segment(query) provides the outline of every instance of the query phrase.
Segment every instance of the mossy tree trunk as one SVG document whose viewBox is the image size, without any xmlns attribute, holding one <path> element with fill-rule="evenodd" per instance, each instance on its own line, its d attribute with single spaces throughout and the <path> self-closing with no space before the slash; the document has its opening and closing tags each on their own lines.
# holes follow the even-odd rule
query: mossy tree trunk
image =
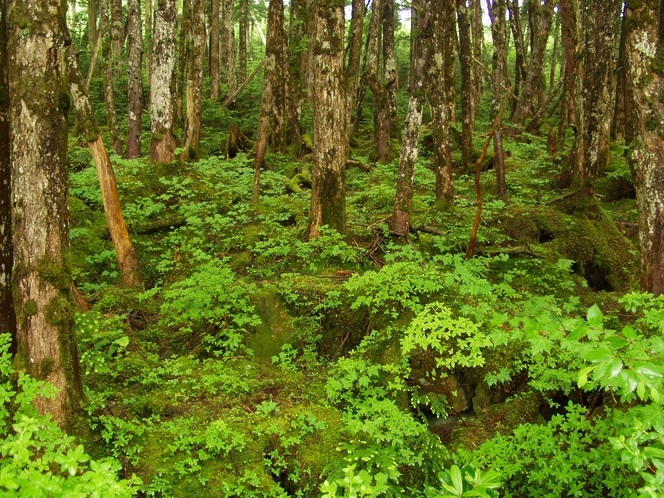
<svg viewBox="0 0 664 498">
<path fill-rule="evenodd" d="M 59 390 L 53 399 L 38 397 L 35 401 L 38 412 L 51 415 L 58 424 L 67 427 L 74 421 L 82 394 L 74 327 L 74 311 L 69 250 L 67 206 L 68 169 L 67 146 L 67 117 L 70 101 L 66 79 L 66 0 L 11 0 L 8 5 L 9 100 L 10 104 L 13 230 L 14 262 L 13 287 L 17 318 L 17 367 L 52 384 Z"/>
<path fill-rule="evenodd" d="M 633 99 L 632 112 L 628 117 L 634 132 L 629 157 L 636 184 L 641 248 L 641 277 L 642 289 L 657 295 L 664 293 L 664 128 L 662 121 L 664 106 L 661 97 L 664 87 L 664 74 L 660 57 L 664 45 L 660 35 L 660 15 L 662 7 L 659 0 L 644 0 L 639 2 L 628 3 L 624 21 L 629 24 L 626 30 L 626 51 L 630 63 L 627 68 L 627 85 L 632 89 Z"/>
<path fill-rule="evenodd" d="M 285 126 L 286 100 L 286 84 L 288 77 L 288 61 L 286 47 L 284 8 L 283 0 L 270 0 L 268 7 L 268 17 L 264 77 L 259 124 L 258 137 L 254 162 L 255 175 L 254 179 L 253 202 L 257 204 L 259 197 L 260 171 L 263 166 L 268 144 L 270 140 L 274 150 L 284 152 L 286 147 Z"/>
<path fill-rule="evenodd" d="M 526 79 L 527 72 L 525 43 L 520 18 L 520 9 L 518 0 L 511 0 L 509 7 L 509 14 L 510 26 L 513 37 L 516 55 L 515 60 L 513 96 L 519 97 L 522 82 Z M 515 112 L 519 102 L 516 98 L 512 98 L 511 104 L 512 114 Z"/>
<path fill-rule="evenodd" d="M 413 63 L 410 86 L 411 93 L 405 122 L 400 156 L 394 209 L 392 219 L 392 231 L 395 235 L 404 237 L 408 235 L 410 224 L 410 213 L 412 202 L 413 184 L 418 156 L 418 146 L 423 107 L 425 100 L 427 70 L 431 60 L 443 57 L 435 43 L 434 32 L 439 29 L 439 18 L 441 7 L 439 0 L 420 0 L 418 11 L 416 37 L 413 49 Z"/>
<path fill-rule="evenodd" d="M 140 0 L 128 0 L 128 35 L 129 39 L 128 80 L 128 127 L 126 157 L 131 159 L 141 156 L 141 141 L 142 115 L 144 102 L 143 95 L 142 65 L 143 47 L 141 15 Z"/>
<path fill-rule="evenodd" d="M 303 99 L 304 96 L 303 91 L 305 83 L 305 76 L 310 44 L 302 43 L 307 37 L 308 15 L 307 4 L 306 0 L 290 0 L 289 12 L 288 53 L 289 58 L 288 113 L 291 122 L 291 128 L 296 127 L 301 137 L 302 131 L 301 126 L 301 118 Z"/>
<path fill-rule="evenodd" d="M 625 134 L 625 129 L 628 93 L 629 89 L 626 82 L 627 74 L 627 57 L 625 44 L 626 32 L 625 9 L 623 9 L 620 36 L 618 61 L 616 69 L 616 96 L 612 122 L 611 127 L 611 139 L 618 139 L 624 138 Z"/>
<path fill-rule="evenodd" d="M 352 7 L 352 13 L 348 46 L 348 61 L 345 72 L 347 104 L 347 123 L 352 123 L 352 112 L 358 91 L 362 46 L 362 36 L 366 11 L 366 5 L 364 0 L 353 0 Z M 348 139 L 349 143 L 352 127 L 349 125 L 347 129 L 349 135 Z"/>
<path fill-rule="evenodd" d="M 180 26 L 178 36 L 178 44 L 177 71 L 175 87 L 175 121 L 178 126 L 184 126 L 184 110 L 186 94 L 186 76 L 193 35 L 192 28 L 192 0 L 183 0 Z"/>
<path fill-rule="evenodd" d="M 473 56 L 475 60 L 483 62 L 484 28 L 482 20 L 482 13 L 481 0 L 470 0 L 470 13 L 473 49 Z M 484 75 L 482 67 L 478 64 L 474 62 L 473 67 L 473 95 L 474 109 L 477 110 L 479 108 L 484 88 Z"/>
<path fill-rule="evenodd" d="M 100 25 L 102 40 L 102 70 L 104 85 L 104 94 L 106 106 L 106 123 L 110 132 L 114 150 L 116 154 L 122 155 L 123 151 L 123 146 L 120 135 L 115 103 L 113 84 L 113 51 L 111 33 L 111 19 L 109 9 L 109 0 L 101 0 Z"/>
<path fill-rule="evenodd" d="M 12 276 L 13 258 L 11 204 L 11 163 L 10 158 L 11 146 L 10 142 L 9 105 L 7 33 L 7 0 L 0 0 L 0 177 L 2 181 L 0 185 L 0 331 L 4 333 L 10 333 L 12 337 L 12 352 L 16 352 L 16 321 L 12 293 Z"/>
<path fill-rule="evenodd" d="M 220 35 L 220 0 L 211 0 L 210 28 L 210 51 L 209 60 L 210 82 L 210 99 L 217 100 L 220 95 L 220 71 L 219 67 L 220 57 L 220 45 L 219 41 Z"/>
<path fill-rule="evenodd" d="M 101 0 L 88 0 L 87 12 L 88 16 L 87 25 L 88 39 L 88 43 L 90 51 L 94 51 L 94 48 L 97 42 L 98 35 L 97 22 L 99 4 Z"/>
<path fill-rule="evenodd" d="M 103 204 L 110 235 L 115 249 L 119 264 L 121 281 L 123 285 L 133 288 L 142 288 L 142 281 L 139 271 L 137 254 L 131 242 L 122 213 L 114 171 L 96 122 L 93 108 L 81 76 L 74 48 L 70 45 L 67 60 L 67 79 L 72 102 L 77 112 L 78 121 L 82 132 L 86 138 L 98 175 Z"/>
<path fill-rule="evenodd" d="M 110 25 L 113 65 L 112 63 L 114 77 L 118 78 L 120 74 L 119 65 L 124 39 L 124 21 L 122 0 L 110 0 L 110 17 L 111 21 Z"/>
<path fill-rule="evenodd" d="M 500 111 L 502 96 L 502 84 L 504 80 L 503 74 L 507 69 L 506 43 L 505 39 L 506 27 L 506 5 L 505 0 L 487 0 L 487 7 L 491 20 L 493 47 L 492 66 L 492 106 L 490 116 L 492 122 Z M 496 173 L 496 189 L 497 195 L 501 196 L 506 194 L 504 154 L 501 128 L 499 125 L 494 134 L 494 159 L 493 166 Z"/>
<path fill-rule="evenodd" d="M 199 153 L 202 107 L 203 68 L 205 52 L 205 0 L 193 0 L 192 6 L 191 41 L 187 55 L 186 102 L 185 138 L 183 155 L 183 159 L 196 159 Z"/>
<path fill-rule="evenodd" d="M 154 31 L 153 42 L 153 67 L 150 90 L 151 114 L 151 160 L 167 163 L 171 163 L 175 158 L 176 141 L 173 133 L 175 112 L 174 105 L 176 54 L 176 36 L 177 0 L 156 0 Z"/>
<path fill-rule="evenodd" d="M 149 83 L 151 81 L 152 65 L 152 56 L 153 34 L 153 0 L 145 0 L 145 50 L 144 54 L 146 79 Z"/>
<path fill-rule="evenodd" d="M 315 35 L 312 39 L 314 82 L 313 87 L 314 109 L 314 125 L 312 187 L 310 215 L 307 237 L 314 238 L 320 236 L 319 227 L 325 225 L 345 234 L 346 217 L 345 204 L 345 170 L 347 154 L 347 122 L 344 68 L 344 3 L 339 0 L 315 0 L 313 8 L 313 26 Z"/>
<path fill-rule="evenodd" d="M 529 3 L 531 11 L 530 17 L 531 21 L 531 48 L 530 59 L 522 93 L 512 119 L 515 124 L 522 126 L 527 118 L 532 116 L 533 107 L 538 101 L 539 90 L 542 85 L 543 70 L 547 43 L 551 29 L 555 1 L 549 0 L 543 5 L 539 4 L 540 0 L 535 0 Z"/>
<path fill-rule="evenodd" d="M 443 79 L 444 83 L 442 89 L 443 94 L 447 105 L 447 114 L 450 122 L 456 122 L 456 55 L 458 42 L 457 38 L 456 19 L 456 9 L 455 0 L 443 0 L 440 37 L 442 37 L 443 49 Z"/>
<path fill-rule="evenodd" d="M 560 16 L 559 11 L 554 12 L 554 18 L 552 32 L 553 30 L 553 44 L 551 56 L 551 60 L 549 78 L 549 86 L 550 90 L 553 90 L 555 86 L 555 80 L 558 58 L 559 47 L 560 31 Z"/>
<path fill-rule="evenodd" d="M 457 13 L 459 37 L 459 57 L 461 64 L 461 88 L 462 134 L 462 161 L 465 169 L 472 163 L 472 138 L 474 122 L 474 105 L 472 69 L 473 65 L 472 50 L 470 32 L 470 23 L 467 4 L 467 0 L 456 0 L 457 4 Z"/>
<path fill-rule="evenodd" d="M 238 80 L 244 82 L 247 77 L 247 51 L 249 27 L 248 16 L 248 0 L 240 0 L 239 5 L 239 31 L 238 38 L 239 36 L 238 45 Z"/>
</svg>

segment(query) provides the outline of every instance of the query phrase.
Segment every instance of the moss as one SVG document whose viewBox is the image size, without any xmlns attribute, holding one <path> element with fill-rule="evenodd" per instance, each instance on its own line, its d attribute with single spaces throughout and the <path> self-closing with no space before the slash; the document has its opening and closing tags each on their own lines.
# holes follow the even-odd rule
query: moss
<svg viewBox="0 0 664 498">
<path fill-rule="evenodd" d="M 53 370 L 55 364 L 53 358 L 47 358 L 41 362 L 37 368 L 37 378 L 40 380 L 46 380 L 49 376 Z"/>
<path fill-rule="evenodd" d="M 49 303 L 45 309 L 45 318 L 48 323 L 55 326 L 64 326 L 68 327 L 73 321 L 74 314 L 73 309 L 72 302 L 68 294 L 58 293 Z"/>
<path fill-rule="evenodd" d="M 26 316 L 32 316 L 38 313 L 38 308 L 37 303 L 33 300 L 29 300 L 25 305 L 23 309 L 23 313 L 24 312 Z"/>
</svg>

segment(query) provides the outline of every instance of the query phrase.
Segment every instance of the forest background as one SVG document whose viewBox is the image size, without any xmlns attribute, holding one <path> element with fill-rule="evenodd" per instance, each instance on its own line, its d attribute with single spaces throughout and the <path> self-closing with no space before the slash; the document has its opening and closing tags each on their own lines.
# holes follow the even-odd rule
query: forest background
<svg viewBox="0 0 664 498">
<path fill-rule="evenodd" d="M 657 0 L 496 0 L 339 1 L 127 0 L 0 0 L 0 302 L 1 351 L 0 487 L 7 496 L 512 496 L 664 496 L 664 297 L 664 63 L 664 7 Z"/>
</svg>

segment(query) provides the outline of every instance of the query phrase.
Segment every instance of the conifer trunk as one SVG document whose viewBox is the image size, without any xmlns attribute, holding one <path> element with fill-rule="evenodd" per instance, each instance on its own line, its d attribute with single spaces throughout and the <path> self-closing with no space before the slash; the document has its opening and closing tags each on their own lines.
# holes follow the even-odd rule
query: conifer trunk
<svg viewBox="0 0 664 498">
<path fill-rule="evenodd" d="M 442 8 L 441 33 L 443 44 L 443 51 L 444 71 L 443 76 L 444 84 L 442 89 L 447 105 L 447 109 L 448 117 L 450 122 L 456 122 L 456 55 L 458 42 L 457 38 L 456 19 L 456 9 L 455 0 L 443 0 Z"/>
<path fill-rule="evenodd" d="M 220 0 L 211 0 L 210 30 L 210 58 L 209 62 L 210 80 L 210 99 L 217 100 L 220 95 L 220 71 L 219 67 L 220 55 L 220 46 L 219 42 L 220 32 Z"/>
<path fill-rule="evenodd" d="M 505 39 L 506 27 L 506 5 L 505 0 L 487 0 L 487 6 L 491 20 L 493 47 L 492 70 L 492 106 L 490 115 L 491 121 L 495 120 L 499 113 L 502 99 L 502 84 L 504 80 L 503 72 L 507 70 L 506 45 Z M 494 134 L 494 159 L 493 166 L 496 173 L 496 193 L 500 196 L 505 195 L 507 191 L 506 186 L 504 156 L 501 127 L 499 125 Z"/>
<path fill-rule="evenodd" d="M 472 70 L 473 66 L 471 40 L 470 35 L 470 24 L 466 0 L 456 0 L 457 4 L 457 11 L 459 38 L 459 55 L 461 66 L 462 138 L 462 157 L 463 167 L 466 168 L 472 163 L 472 138 L 474 119 L 474 108 L 473 89 Z"/>
<path fill-rule="evenodd" d="M 248 0 L 240 0 L 239 7 L 240 6 L 238 52 L 238 80 L 244 82 L 247 78 L 247 55 L 248 33 L 249 29 L 248 22 Z"/>
<path fill-rule="evenodd" d="M 513 97 L 519 97 L 522 82 L 525 81 L 527 73 L 526 60 L 526 50 L 520 18 L 520 9 L 518 0 L 512 0 L 509 6 L 510 22 L 510 27 L 512 32 L 515 48 L 516 55 L 515 60 L 515 70 L 514 68 L 515 77 L 513 91 Z M 516 98 L 512 98 L 511 105 L 512 113 L 515 112 L 519 102 Z"/>
<path fill-rule="evenodd" d="M 233 10 L 234 6 L 234 0 L 223 0 L 223 41 L 222 46 L 225 51 L 226 74 L 227 78 L 227 94 L 232 95 L 237 89 L 238 85 L 236 64 L 234 26 Z"/>
<path fill-rule="evenodd" d="M 344 80 L 344 14 L 343 5 L 334 0 L 314 0 L 313 31 L 314 83 L 313 87 L 314 109 L 313 165 L 312 176 L 312 188 L 309 227 L 307 233 L 308 238 L 314 238 L 320 236 L 319 227 L 325 224 L 341 233 L 345 233 L 346 218 L 345 203 L 345 175 L 347 140 L 346 98 Z"/>
<path fill-rule="evenodd" d="M 153 46 L 153 67 L 150 91 L 151 113 L 151 160 L 170 164 L 174 159 L 176 144 L 173 132 L 175 114 L 174 103 L 176 56 L 176 36 L 177 0 L 156 0 Z"/>
<path fill-rule="evenodd" d="M 151 82 L 152 64 L 153 28 L 153 0 L 145 0 L 145 49 L 144 54 L 146 77 L 147 82 Z"/>
<path fill-rule="evenodd" d="M 86 138 L 98 174 L 103 204 L 110 235 L 115 249 L 119 264 L 121 281 L 123 285 L 133 288 L 142 288 L 142 281 L 140 276 L 137 256 L 130 239 L 122 213 L 114 171 L 97 125 L 94 111 L 87 92 L 83 83 L 74 48 L 70 45 L 67 61 L 67 76 L 69 92 L 78 117 L 82 132 Z"/>
<path fill-rule="evenodd" d="M 113 50 L 111 33 L 111 19 L 109 15 L 109 4 L 108 0 L 101 0 L 101 10 L 100 15 L 102 35 L 102 54 L 103 64 L 102 69 L 104 84 L 104 94 L 106 105 L 106 121 L 110 132 L 114 150 L 116 154 L 122 155 L 123 151 L 123 147 L 120 135 L 115 103 L 113 84 Z"/>
<path fill-rule="evenodd" d="M 68 169 L 67 146 L 67 117 L 70 102 L 66 83 L 66 2 L 62 0 L 11 0 L 8 5 L 9 100 L 10 104 L 13 230 L 14 264 L 13 284 L 17 318 L 17 353 L 15 359 L 17 368 L 54 385 L 58 390 L 53 399 L 38 396 L 35 402 L 38 413 L 51 415 L 60 426 L 72 428 L 82 395 L 74 325 L 74 309 L 69 258 L 67 203 Z"/>
<path fill-rule="evenodd" d="M 141 131 L 142 127 L 143 97 L 142 65 L 143 47 L 140 0 L 128 0 L 128 33 L 129 39 L 128 84 L 128 128 L 126 157 L 130 159 L 141 156 Z"/>
<path fill-rule="evenodd" d="M 205 0 L 193 0 L 192 7 L 192 22 L 191 27 L 192 31 L 191 44 L 187 53 L 186 101 L 186 113 L 184 150 L 183 154 L 185 159 L 197 159 L 199 150 L 202 108 L 202 95 L 203 67 L 205 51 Z"/>
<path fill-rule="evenodd" d="M 641 248 L 641 289 L 657 295 L 664 293 L 664 130 L 661 118 L 664 114 L 664 105 L 660 98 L 664 89 L 664 76 L 661 69 L 655 70 L 656 60 L 663 47 L 660 35 L 660 0 L 645 0 L 635 3 L 632 8 L 628 2 L 624 20 L 629 23 L 626 33 L 626 51 L 630 63 L 627 68 L 627 85 L 632 89 L 633 97 L 632 113 L 628 116 L 633 133 L 629 157 L 636 184 Z"/>
</svg>

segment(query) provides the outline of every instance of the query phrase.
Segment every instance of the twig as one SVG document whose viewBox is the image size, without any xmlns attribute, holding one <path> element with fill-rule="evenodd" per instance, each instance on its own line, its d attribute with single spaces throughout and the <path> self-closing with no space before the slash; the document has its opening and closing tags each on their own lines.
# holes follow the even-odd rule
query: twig
<svg viewBox="0 0 664 498">
<path fill-rule="evenodd" d="M 264 58 L 260 62 L 252 72 L 245 80 L 235 92 L 226 99 L 222 105 L 225 108 L 232 104 L 239 95 L 246 87 L 258 72 L 264 64 Z"/>
<path fill-rule="evenodd" d="M 517 100 L 518 101 L 519 101 L 519 97 L 513 93 L 513 92 L 512 88 L 505 87 L 503 83 L 500 84 L 500 85 L 502 89 L 509 93 L 512 98 Z M 492 76 L 492 74 L 484 64 L 480 61 L 477 58 L 473 57 L 474 61 L 490 76 Z"/>
<path fill-rule="evenodd" d="M 476 216 L 471 235 L 468 248 L 466 255 L 466 259 L 470 259 L 474 255 L 478 228 L 481 220 L 482 202 L 482 193 L 480 181 L 481 166 L 496 130 L 500 124 L 508 96 L 506 94 L 501 104 L 500 109 L 493 123 L 490 134 L 486 141 L 481 154 L 476 163 L 475 174 L 475 184 L 477 195 L 477 209 Z"/>
<path fill-rule="evenodd" d="M 392 217 L 392 214 L 391 214 L 386 217 L 376 221 L 368 226 L 367 229 L 371 229 L 372 228 L 376 225 L 385 221 L 386 221 Z"/>
<path fill-rule="evenodd" d="M 555 198 L 545 202 L 544 205 L 550 205 L 555 203 L 573 196 L 577 194 L 579 192 L 576 190 L 574 190 L 567 193 L 562 196 Z"/>
<path fill-rule="evenodd" d="M 547 99 L 540 109 L 536 113 L 525 129 L 526 132 L 530 132 L 534 127 L 539 119 L 543 114 L 546 110 L 553 97 L 554 97 L 561 88 L 563 81 L 562 77 L 558 83 L 556 87 L 551 91 Z"/>
<path fill-rule="evenodd" d="M 519 247 L 491 250 L 477 250 L 475 253 L 476 255 L 491 256 L 502 254 L 513 255 L 517 255 L 521 254 L 528 255 L 532 257 L 540 259 L 545 257 L 531 251 L 529 247 L 523 247 L 519 246 Z"/>
<path fill-rule="evenodd" d="M 101 39 L 101 35 L 102 31 L 100 29 L 98 35 L 95 45 L 90 65 L 86 79 L 85 86 L 85 91 L 89 91 L 91 81 L 97 59 L 100 46 Z"/>
</svg>

